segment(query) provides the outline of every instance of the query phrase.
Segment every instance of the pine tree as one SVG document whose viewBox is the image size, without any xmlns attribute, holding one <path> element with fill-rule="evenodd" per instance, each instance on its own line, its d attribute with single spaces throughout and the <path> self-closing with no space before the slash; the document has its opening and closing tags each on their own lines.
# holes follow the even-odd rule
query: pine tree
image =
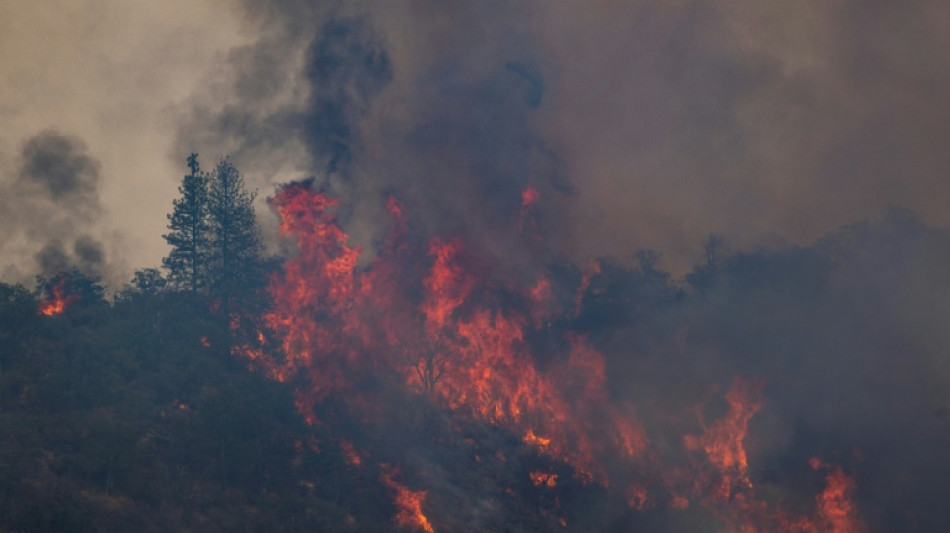
<svg viewBox="0 0 950 533">
<path fill-rule="evenodd" d="M 253 206 L 255 195 L 245 189 L 243 178 L 228 158 L 223 158 L 209 178 L 208 206 L 211 258 L 210 280 L 213 292 L 220 298 L 226 312 L 233 298 L 242 293 L 247 294 L 253 289 L 260 276 L 262 243 Z"/>
<path fill-rule="evenodd" d="M 173 213 L 168 216 L 170 233 L 162 235 L 172 249 L 168 256 L 163 259 L 163 264 L 169 272 L 168 280 L 171 285 L 177 288 L 186 288 L 192 292 L 197 292 L 206 283 L 209 251 L 209 217 L 208 176 L 200 170 L 197 154 L 193 153 L 186 160 L 191 173 L 186 175 L 178 189 L 182 197 L 174 201 Z"/>
</svg>

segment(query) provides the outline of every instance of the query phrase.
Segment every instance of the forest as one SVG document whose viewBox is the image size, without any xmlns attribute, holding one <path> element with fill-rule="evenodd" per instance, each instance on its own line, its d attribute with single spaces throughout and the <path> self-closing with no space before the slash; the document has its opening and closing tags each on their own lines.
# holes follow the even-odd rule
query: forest
<svg viewBox="0 0 950 533">
<path fill-rule="evenodd" d="M 389 231 L 367 260 L 338 223 L 336 200 L 310 182 L 286 184 L 267 203 L 281 218 L 282 252 L 268 253 L 243 176 L 227 157 L 205 172 L 193 153 L 168 218 L 168 253 L 161 266 L 141 268 L 125 287 L 108 287 L 80 267 L 37 278 L 35 286 L 0 283 L 0 531 L 934 531 L 950 521 L 943 499 L 950 476 L 950 402 L 943 384 L 950 339 L 945 323 L 950 299 L 950 233 L 922 224 L 911 211 L 898 209 L 841 228 L 808 245 L 737 250 L 713 236 L 691 272 L 677 277 L 658 267 L 658 253 L 644 249 L 628 260 L 605 257 L 583 266 L 549 250 L 530 272 L 499 262 L 460 236 L 424 234 L 397 197 L 388 198 Z M 517 232 L 529 243 L 543 221 L 532 206 L 543 199 L 527 188 L 519 199 Z"/>
</svg>

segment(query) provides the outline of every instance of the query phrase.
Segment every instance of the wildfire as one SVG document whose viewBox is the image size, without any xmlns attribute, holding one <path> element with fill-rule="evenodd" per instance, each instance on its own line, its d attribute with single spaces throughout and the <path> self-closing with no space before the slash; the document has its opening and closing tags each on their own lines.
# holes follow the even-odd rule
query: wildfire
<svg viewBox="0 0 950 533">
<path fill-rule="evenodd" d="M 833 466 L 814 458 L 809 463 L 813 470 L 830 469 L 825 479 L 826 485 L 824 490 L 816 498 L 816 503 L 819 525 L 818 530 L 836 533 L 859 533 L 865 529 L 858 518 L 855 505 L 851 498 L 856 486 L 854 479 L 845 474 L 840 466 Z"/>
<path fill-rule="evenodd" d="M 728 478 L 730 473 L 742 477 L 746 483 L 748 463 L 743 443 L 747 432 L 749 420 L 763 407 L 760 399 L 763 382 L 751 382 L 736 378 L 725 398 L 729 406 L 729 410 L 724 418 L 708 429 L 702 437 L 685 436 L 685 446 L 691 450 L 704 450 L 710 463 Z M 728 487 L 722 487 L 727 491 L 720 495 L 727 499 L 729 496 Z"/>
<path fill-rule="evenodd" d="M 522 203 L 521 202 L 522 208 L 526 208 L 535 204 L 539 201 L 540 197 L 540 193 L 534 188 L 529 186 L 523 190 L 521 195 Z"/>
<path fill-rule="evenodd" d="M 475 278 L 463 267 L 464 255 L 464 248 L 461 239 L 445 241 L 434 239 L 429 248 L 429 254 L 435 258 L 428 276 L 422 281 L 426 291 L 426 297 L 422 310 L 428 327 L 434 329 L 445 327 L 449 320 L 450 315 L 462 304 L 469 295 L 475 284 Z"/>
<path fill-rule="evenodd" d="M 557 474 L 538 471 L 528 473 L 532 483 L 536 486 L 542 486 L 552 488 L 557 485 Z"/>
<path fill-rule="evenodd" d="M 486 283 L 476 266 L 478 262 L 460 238 L 432 238 L 426 250 L 432 263 L 419 274 L 405 271 L 406 255 L 404 207 L 392 198 L 387 206 L 394 219 L 390 241 L 367 268 L 356 269 L 360 249 L 351 247 L 331 211 L 337 202 L 300 184 L 285 187 L 272 202 L 281 216 L 281 233 L 297 240 L 299 254 L 287 260 L 282 276 L 273 279 L 268 287 L 276 306 L 262 318 L 269 335 L 261 335 L 257 346 L 246 346 L 239 350 L 276 380 L 285 381 L 299 372 L 308 377 L 311 387 L 297 391 L 298 406 L 308 421 L 313 421 L 313 406 L 331 394 L 347 390 L 360 374 L 384 367 L 405 375 L 406 385 L 459 414 L 467 414 L 523 434 L 529 431 L 542 433 L 545 439 L 534 442 L 543 452 L 573 464 L 580 478 L 608 483 L 606 471 L 597 464 L 597 456 L 604 453 L 631 456 L 644 446 L 642 433 L 629 416 L 611 405 L 605 389 L 603 356 L 588 346 L 580 336 L 569 336 L 570 353 L 546 371 L 539 370 L 525 340 L 526 329 L 541 326 L 535 314 L 498 309 L 482 299 L 484 293 L 502 289 Z M 521 289 L 521 297 L 536 307 L 550 297 L 550 283 L 543 277 L 535 287 Z M 407 290 L 407 275 L 416 275 L 422 299 L 414 302 Z M 263 339 L 276 339 L 281 349 L 273 350 Z"/>
<path fill-rule="evenodd" d="M 427 492 L 423 490 L 413 491 L 393 479 L 400 473 L 398 468 L 383 464 L 381 467 L 382 471 L 380 479 L 388 488 L 395 492 L 394 503 L 397 509 L 394 521 L 399 527 L 416 531 L 423 531 L 427 533 L 435 533 L 429 521 L 422 511 L 422 505 L 426 498 Z"/>
<path fill-rule="evenodd" d="M 547 438 L 537 437 L 534 433 L 532 429 L 528 429 L 523 438 L 523 442 L 527 444 L 536 446 L 542 450 L 546 448 L 550 445 L 551 440 Z"/>
<path fill-rule="evenodd" d="M 584 273 L 574 296 L 557 311 L 549 278 L 538 274 L 535 286 L 522 286 L 510 280 L 496 280 L 460 237 L 435 236 L 420 246 L 407 238 L 406 208 L 393 197 L 386 202 L 393 224 L 376 257 L 359 266 L 360 249 L 350 245 L 333 212 L 338 202 L 299 183 L 284 187 L 271 202 L 281 218 L 280 234 L 296 241 L 298 253 L 287 259 L 282 272 L 271 279 L 268 288 L 274 306 L 260 318 L 263 328 L 255 343 L 236 350 L 274 379 L 302 384 L 294 391 L 297 408 L 309 424 L 316 423 L 316 407 L 332 396 L 359 417 L 387 400 L 359 383 L 384 376 L 456 417 L 470 417 L 508 431 L 538 452 L 572 467 L 576 481 L 619 488 L 630 509 L 645 510 L 663 500 L 646 489 L 657 484 L 666 488 L 670 506 L 683 510 L 695 501 L 718 515 L 738 531 L 856 531 L 856 510 L 849 498 L 855 484 L 837 468 L 828 475 L 826 490 L 816 498 L 816 518 L 789 519 L 755 498 L 744 445 L 750 420 L 763 408 L 763 382 L 736 378 L 726 395 L 727 413 L 698 434 L 684 436 L 680 442 L 690 465 L 641 468 L 645 461 L 663 461 L 663 454 L 652 448 L 631 404 L 616 401 L 607 388 L 607 359 L 580 333 L 564 333 L 551 353 L 533 354 L 531 336 L 546 329 L 554 313 L 580 315 L 585 293 L 602 268 L 596 262 Z M 394 480 L 399 470 L 383 466 L 380 481 L 396 493 L 397 523 L 403 528 L 432 532 L 432 526 L 421 510 L 427 492 L 410 490 Z M 529 475 L 535 486 L 556 487 L 558 475 L 534 470 Z M 363 465 L 365 458 L 345 439 L 339 443 L 348 464 Z M 538 202 L 538 191 L 528 188 L 522 196 L 523 210 Z M 659 479 L 647 479 L 645 473 L 659 470 Z"/>
<path fill-rule="evenodd" d="M 78 300 L 79 296 L 75 294 L 66 294 L 65 285 L 67 278 L 63 277 L 49 288 L 50 296 L 46 299 L 39 302 L 38 311 L 45 316 L 55 316 L 63 313 L 69 305 Z"/>
</svg>

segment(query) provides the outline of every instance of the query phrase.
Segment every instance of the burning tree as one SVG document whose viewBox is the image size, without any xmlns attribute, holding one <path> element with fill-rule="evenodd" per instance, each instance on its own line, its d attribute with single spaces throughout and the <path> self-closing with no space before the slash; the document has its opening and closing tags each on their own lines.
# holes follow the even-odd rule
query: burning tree
<svg viewBox="0 0 950 533">
<path fill-rule="evenodd" d="M 448 350 L 448 346 L 444 336 L 440 334 L 434 340 L 423 339 L 413 345 L 403 347 L 404 360 L 414 374 L 414 379 L 418 379 L 418 387 L 424 395 L 429 396 L 435 392 L 436 387 L 451 369 L 452 360 Z"/>
<path fill-rule="evenodd" d="M 81 302 L 85 306 L 105 303 L 104 296 L 104 290 L 98 279 L 84 274 L 78 270 L 74 269 L 60 273 L 50 278 L 38 276 L 36 294 L 38 302 L 38 311 L 43 315 L 52 316 L 61 314 L 72 305 Z"/>
<path fill-rule="evenodd" d="M 630 510 L 645 511 L 668 500 L 673 509 L 702 508 L 735 531 L 844 531 L 819 524 L 853 517 L 850 479 L 842 473 L 830 493 L 818 500 L 814 511 L 789 513 L 761 496 L 750 475 L 744 443 L 751 418 L 763 408 L 763 381 L 737 378 L 723 400 L 728 408 L 722 419 L 708 425 L 701 419 L 702 434 L 685 434 L 677 444 L 650 442 L 632 403 L 616 398 L 607 385 L 608 360 L 581 331 L 550 332 L 535 307 L 548 305 L 543 283 L 521 285 L 494 277 L 461 237 L 432 236 L 424 248 L 406 238 L 407 223 L 402 205 L 390 198 L 387 207 L 393 219 L 390 235 L 375 258 L 360 266 L 360 248 L 351 246 L 334 210 L 339 201 L 311 188 L 308 182 L 283 187 L 271 202 L 281 219 L 280 234 L 295 239 L 298 253 L 288 258 L 281 273 L 271 279 L 268 289 L 273 307 L 262 315 L 260 343 L 235 348 L 274 379 L 294 384 L 298 409 L 310 425 L 333 419 L 341 408 L 349 419 L 370 421 L 388 418 L 384 404 L 394 402 L 390 387 L 366 386 L 386 376 L 423 395 L 429 405 L 460 425 L 480 421 L 507 433 L 549 467 L 524 471 L 533 485 L 552 491 L 594 485 L 606 491 L 616 487 Z M 381 479 L 396 495 L 398 525 L 408 530 L 427 531 L 430 526 L 421 509 L 425 490 L 410 491 L 385 475 Z M 655 267 L 656 256 L 642 253 L 636 279 L 643 295 L 670 282 Z M 531 336 L 554 334 L 561 340 L 545 343 L 551 353 L 540 359 Z M 582 295 L 591 283 L 601 284 L 603 275 L 597 267 L 581 280 L 576 294 Z M 584 301 L 563 301 L 563 313 L 580 316 Z M 686 468 L 675 466 L 685 458 Z"/>
</svg>

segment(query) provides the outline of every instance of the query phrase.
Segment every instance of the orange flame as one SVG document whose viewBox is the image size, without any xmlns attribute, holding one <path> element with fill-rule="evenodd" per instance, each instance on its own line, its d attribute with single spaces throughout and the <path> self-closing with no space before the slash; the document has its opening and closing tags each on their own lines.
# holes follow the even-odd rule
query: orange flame
<svg viewBox="0 0 950 533">
<path fill-rule="evenodd" d="M 38 312 L 46 316 L 55 316 L 63 313 L 69 305 L 78 300 L 79 296 L 76 294 L 66 294 L 65 289 L 66 278 L 64 276 L 50 288 L 51 296 L 38 304 Z"/>
<path fill-rule="evenodd" d="M 724 417 L 706 430 L 702 436 L 688 435 L 684 437 L 684 445 L 687 450 L 704 453 L 706 464 L 698 469 L 698 473 L 692 480 L 688 492 L 699 497 L 700 502 L 722 516 L 739 531 L 759 531 L 756 525 L 767 521 L 763 504 L 753 499 L 753 484 L 749 476 L 747 457 L 744 445 L 750 419 L 762 408 L 761 397 L 763 383 L 759 381 L 747 381 L 736 377 L 725 398 L 729 408 Z"/>
<path fill-rule="evenodd" d="M 536 486 L 543 486 L 551 489 L 557 485 L 557 479 L 558 475 L 554 473 L 548 473 L 539 471 L 529 472 L 529 476 L 532 482 Z"/>
<path fill-rule="evenodd" d="M 613 406 L 605 390 L 604 358 L 580 336 L 569 336 L 570 354 L 542 372 L 525 342 L 525 329 L 542 326 L 535 315 L 491 308 L 475 291 L 494 290 L 473 267 L 477 263 L 460 238 L 433 238 L 427 247 L 431 263 L 423 276 L 405 271 L 406 253 L 404 207 L 391 197 L 387 204 L 395 223 L 387 245 L 366 268 L 356 269 L 360 249 L 347 246 L 347 238 L 331 212 L 337 202 L 300 184 L 286 186 L 272 201 L 281 217 L 281 234 L 296 239 L 299 253 L 286 261 L 282 275 L 272 279 L 268 289 L 276 306 L 262 318 L 268 334 L 260 337 L 258 346 L 246 346 L 238 350 L 275 379 L 282 381 L 303 372 L 312 387 L 297 391 L 297 406 L 311 424 L 315 422 L 312 407 L 327 396 L 347 389 L 360 373 L 388 367 L 405 375 L 406 384 L 459 414 L 467 414 L 523 434 L 528 430 L 540 432 L 549 443 L 539 450 L 573 465 L 580 478 L 607 484 L 608 476 L 596 457 L 607 453 L 631 457 L 643 448 L 645 441 L 628 408 L 623 411 Z M 550 283 L 543 276 L 535 287 L 522 290 L 527 302 L 550 299 Z M 421 278 L 421 301 L 414 303 L 405 288 L 411 274 Z M 276 350 L 265 339 L 275 339 L 279 346 Z"/>
<path fill-rule="evenodd" d="M 736 378 L 726 396 L 727 414 L 698 434 L 681 439 L 690 461 L 689 468 L 664 467 L 656 480 L 635 479 L 636 472 L 655 472 L 638 461 L 662 459 L 664 453 L 650 448 L 632 405 L 617 402 L 608 391 L 606 358 L 582 334 L 566 333 L 562 347 L 542 356 L 532 353 L 531 336 L 547 327 L 537 309 L 555 300 L 548 278 L 542 275 L 534 288 L 494 279 L 460 237 L 434 237 L 422 248 L 408 240 L 405 207 L 393 197 L 386 206 L 393 220 L 390 232 L 375 258 L 358 266 L 360 248 L 350 246 L 333 213 L 338 201 L 298 183 L 284 187 L 271 202 L 281 217 L 280 234 L 296 241 L 298 253 L 286 261 L 282 272 L 271 279 L 267 288 L 274 304 L 260 319 L 264 329 L 251 344 L 236 350 L 273 379 L 304 384 L 295 390 L 296 406 L 309 425 L 317 423 L 315 407 L 331 395 L 364 416 L 378 398 L 357 383 L 371 374 L 384 374 L 456 416 L 469 416 L 512 432 L 541 454 L 570 465 L 580 483 L 597 483 L 607 488 L 619 484 L 631 509 L 649 509 L 658 499 L 645 488 L 655 481 L 666 487 L 671 507 L 685 509 L 694 501 L 712 510 L 737 531 L 855 531 L 856 511 L 848 498 L 855 487 L 849 477 L 833 472 L 817 502 L 816 518 L 789 519 L 755 498 L 744 444 L 751 418 L 762 409 L 763 382 Z M 380 480 L 396 493 L 397 523 L 406 528 L 432 532 L 432 526 L 421 510 L 426 491 L 412 491 L 395 481 L 398 470 L 384 468 Z M 583 274 L 573 304 L 577 316 L 593 278 L 601 272 L 596 262 Z M 349 464 L 359 465 L 365 460 L 347 440 L 339 443 Z M 555 487 L 557 475 L 531 472 L 532 482 Z M 522 197 L 528 207 L 538 200 L 535 192 Z M 498 302 L 514 300 L 524 305 L 504 306 Z"/>
<path fill-rule="evenodd" d="M 746 454 L 743 444 L 750 419 L 763 407 L 760 399 L 763 382 L 751 382 L 736 378 L 725 398 L 729 406 L 729 410 L 724 418 L 708 429 L 701 438 L 686 436 L 686 447 L 695 450 L 701 447 L 706 453 L 710 462 L 722 471 L 733 470 L 744 473 L 748 466 Z"/>
<path fill-rule="evenodd" d="M 528 429 L 523 438 L 523 442 L 527 444 L 536 446 L 543 450 L 547 448 L 551 441 L 550 439 L 546 438 L 539 437 L 535 435 L 532 429 Z"/>
<path fill-rule="evenodd" d="M 381 482 L 395 492 L 394 502 L 398 511 L 393 520 L 399 527 L 416 531 L 423 531 L 427 533 L 435 533 L 428 519 L 423 513 L 421 508 L 427 496 L 427 491 L 413 491 L 393 479 L 400 473 L 398 467 L 392 467 L 382 464 Z"/>
<path fill-rule="evenodd" d="M 440 328 L 445 327 L 451 314 L 463 303 L 470 293 L 475 283 L 475 278 L 463 267 L 464 253 L 464 248 L 460 239 L 453 239 L 446 242 L 436 239 L 430 244 L 429 253 L 435 259 L 429 274 L 423 282 L 426 292 L 426 297 L 422 309 L 428 326 L 432 328 Z"/>
<path fill-rule="evenodd" d="M 856 488 L 854 479 L 845 474 L 839 466 L 833 466 L 814 458 L 809 461 L 811 469 L 832 469 L 827 475 L 825 489 L 816 498 L 816 503 L 819 526 L 818 530 L 831 533 L 857 533 L 866 530 L 858 518 L 856 507 L 852 499 L 852 495 Z"/>
<path fill-rule="evenodd" d="M 540 193 L 534 188 L 529 186 L 523 190 L 521 195 L 522 203 L 521 202 L 522 208 L 526 208 L 535 204 L 539 201 Z"/>
</svg>

